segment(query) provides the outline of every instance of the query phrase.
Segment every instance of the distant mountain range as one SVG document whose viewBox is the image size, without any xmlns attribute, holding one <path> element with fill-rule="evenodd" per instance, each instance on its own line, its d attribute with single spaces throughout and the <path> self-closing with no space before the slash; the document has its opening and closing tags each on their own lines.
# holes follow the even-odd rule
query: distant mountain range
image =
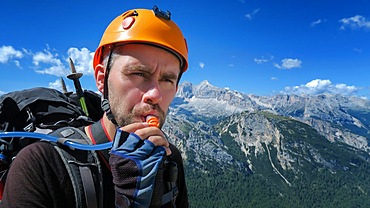
<svg viewBox="0 0 370 208">
<path fill-rule="evenodd" d="M 359 98 L 328 94 L 314 95 L 287 95 L 261 96 L 245 94 L 233 90 L 219 88 L 204 81 L 198 85 L 182 83 L 171 106 L 164 130 L 171 141 L 177 145 L 182 152 L 185 162 L 190 200 L 192 207 L 370 207 L 370 146 L 370 101 Z"/>
</svg>

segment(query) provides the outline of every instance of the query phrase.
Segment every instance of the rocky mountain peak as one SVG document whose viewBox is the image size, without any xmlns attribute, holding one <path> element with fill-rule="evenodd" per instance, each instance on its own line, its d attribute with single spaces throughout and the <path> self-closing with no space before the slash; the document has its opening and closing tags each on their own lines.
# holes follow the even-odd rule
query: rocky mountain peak
<svg viewBox="0 0 370 208">
<path fill-rule="evenodd" d="M 350 145 L 367 151 L 369 149 L 368 144 L 370 140 L 370 102 L 364 99 L 331 94 L 309 95 L 295 95 L 279 94 L 272 96 L 265 96 L 249 95 L 232 90 L 214 86 L 204 79 L 200 84 L 196 85 L 186 82 L 180 84 L 178 92 L 176 96 L 176 105 L 171 105 L 171 111 L 176 113 L 187 112 L 182 116 L 190 120 L 206 118 L 215 118 L 216 120 L 222 118 L 245 111 L 250 112 L 266 111 L 277 115 L 284 116 L 306 123 L 320 132 L 330 141 L 340 141 Z"/>
<path fill-rule="evenodd" d="M 370 102 L 364 99 L 331 94 L 311 95 L 278 94 L 273 96 L 249 95 L 232 90 L 213 86 L 206 80 L 199 84 L 183 83 L 179 85 L 179 90 L 171 106 L 163 129 L 170 141 L 176 145 L 182 153 L 188 175 L 189 187 L 196 196 L 202 195 L 201 202 L 205 198 L 228 199 L 228 205 L 237 201 L 233 197 L 246 193 L 239 200 L 240 204 L 232 207 L 244 207 L 246 203 L 255 200 L 264 202 L 266 198 L 271 198 L 272 203 L 254 207 L 275 207 L 278 201 L 282 207 L 336 207 L 341 203 L 342 207 L 361 206 L 366 201 L 370 204 L 368 193 L 370 189 L 370 144 Z M 211 202 L 207 201 L 197 207 L 206 207 Z M 226 191 L 221 193 L 219 187 Z M 217 201 L 212 207 L 218 206 Z"/>
</svg>

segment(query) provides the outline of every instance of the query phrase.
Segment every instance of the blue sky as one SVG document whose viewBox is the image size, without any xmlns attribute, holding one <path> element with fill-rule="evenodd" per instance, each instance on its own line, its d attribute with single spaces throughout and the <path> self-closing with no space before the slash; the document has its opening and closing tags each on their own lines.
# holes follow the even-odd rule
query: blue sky
<svg viewBox="0 0 370 208">
<path fill-rule="evenodd" d="M 77 1 L 67 0 L 60 1 L 52 0 L 1 0 L 0 5 L 0 69 L 1 75 L 0 94 L 12 91 L 38 86 L 60 88 L 60 77 L 64 78 L 69 90 L 73 90 L 73 83 L 65 77 L 69 72 L 68 56 L 74 60 L 77 71 L 85 73 L 81 80 L 84 89 L 96 90 L 92 74 L 93 70 L 91 60 L 103 32 L 112 19 L 129 9 L 136 8 L 151 8 L 156 5 L 163 10 L 169 10 L 172 14 L 172 19 L 182 28 L 189 46 L 189 69 L 184 75 L 182 81 L 187 81 L 197 84 L 206 79 L 213 85 L 228 88 L 249 94 L 264 95 L 273 95 L 277 93 L 299 93 L 314 94 L 328 92 L 370 98 L 370 1 L 364 0 L 228 0 L 221 1 L 213 0 L 134 1 L 130 0 L 81 0 Z"/>
</svg>

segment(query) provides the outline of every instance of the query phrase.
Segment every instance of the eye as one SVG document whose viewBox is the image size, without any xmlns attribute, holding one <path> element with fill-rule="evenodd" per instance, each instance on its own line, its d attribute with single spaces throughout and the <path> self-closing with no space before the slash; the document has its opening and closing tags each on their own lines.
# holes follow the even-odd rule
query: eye
<svg viewBox="0 0 370 208">
<path fill-rule="evenodd" d="M 167 76 L 163 76 L 161 79 L 162 82 L 170 83 L 174 83 L 175 79 L 173 77 Z"/>
<path fill-rule="evenodd" d="M 166 82 L 173 83 L 175 82 L 171 79 L 165 79 L 164 81 Z"/>
<path fill-rule="evenodd" d="M 145 77 L 145 74 L 141 72 L 135 72 L 137 73 L 133 73 L 133 74 L 138 76 Z"/>
<path fill-rule="evenodd" d="M 162 77 L 161 81 L 165 83 L 173 85 L 177 82 L 177 78 L 178 78 L 176 75 L 172 74 L 167 74 L 163 76 Z"/>
</svg>

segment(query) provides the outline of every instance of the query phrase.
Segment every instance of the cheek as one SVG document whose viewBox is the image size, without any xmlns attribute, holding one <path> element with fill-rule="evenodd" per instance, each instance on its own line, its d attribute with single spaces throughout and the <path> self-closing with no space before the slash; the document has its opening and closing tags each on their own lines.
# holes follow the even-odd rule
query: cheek
<svg viewBox="0 0 370 208">
<path fill-rule="evenodd" d="M 162 102 L 162 106 L 163 108 L 161 109 L 166 110 L 167 110 L 174 98 L 176 93 L 176 91 L 174 92 L 169 92 L 163 95 Z"/>
</svg>

